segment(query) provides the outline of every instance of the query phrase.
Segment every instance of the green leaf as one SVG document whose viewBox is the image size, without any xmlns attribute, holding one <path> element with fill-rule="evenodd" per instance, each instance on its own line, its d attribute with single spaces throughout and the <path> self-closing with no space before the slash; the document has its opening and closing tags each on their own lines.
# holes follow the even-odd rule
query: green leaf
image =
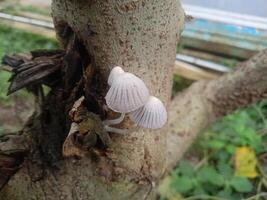
<svg viewBox="0 0 267 200">
<path fill-rule="evenodd" d="M 225 151 L 217 151 L 219 152 L 215 152 L 212 157 L 214 160 L 219 160 L 221 162 L 228 162 L 229 159 L 231 159 L 232 155 L 231 155 Z"/>
<path fill-rule="evenodd" d="M 243 123 L 241 124 L 236 124 L 236 126 L 234 126 L 234 130 L 235 130 L 237 134 L 241 134 L 242 135 L 243 134 L 244 135 L 246 128 L 244 124 Z"/>
<path fill-rule="evenodd" d="M 175 187 L 178 192 L 183 193 L 189 192 L 193 187 L 192 179 L 188 177 L 183 176 L 181 177 L 176 177 L 173 182 L 173 184 L 176 184 L 174 185 L 172 186 Z"/>
<path fill-rule="evenodd" d="M 217 195 L 219 196 L 217 197 L 227 198 L 225 199 L 230 199 L 232 194 L 232 189 L 230 188 L 224 188 L 224 190 L 219 191 Z"/>
<path fill-rule="evenodd" d="M 194 175 L 194 170 L 192 165 L 189 161 L 183 160 L 181 162 L 180 160 L 179 167 L 180 171 L 183 176 L 193 177 Z"/>
<path fill-rule="evenodd" d="M 216 194 L 217 196 L 223 198 L 223 199 L 232 200 L 240 200 L 240 196 L 236 193 L 232 193 L 232 191 L 230 190 L 225 189 L 221 191 L 220 191 Z"/>
<path fill-rule="evenodd" d="M 253 186 L 251 182 L 246 178 L 242 177 L 234 177 L 231 181 L 230 183 L 233 188 L 238 192 L 246 193 L 247 192 L 251 192 L 253 188 Z"/>
<path fill-rule="evenodd" d="M 235 151 L 236 146 L 235 146 L 231 144 L 227 144 L 226 146 L 226 150 L 229 154 L 233 154 Z"/>
<path fill-rule="evenodd" d="M 198 179 L 202 182 L 207 182 L 217 186 L 221 186 L 224 185 L 224 181 L 222 176 L 212 167 L 208 166 L 204 166 L 203 169 L 202 167 L 198 173 Z"/>
<path fill-rule="evenodd" d="M 196 186 L 196 187 L 193 192 L 194 195 L 203 195 L 207 194 L 201 185 L 200 185 Z"/>
<path fill-rule="evenodd" d="M 225 145 L 226 144 L 222 141 L 213 139 L 214 140 L 211 140 L 207 142 L 207 146 L 212 149 L 222 149 Z"/>
<path fill-rule="evenodd" d="M 233 176 L 234 172 L 234 171 L 228 164 L 221 162 L 217 165 L 219 166 L 217 167 L 219 172 L 224 178 L 225 179 L 229 179 Z"/>
</svg>

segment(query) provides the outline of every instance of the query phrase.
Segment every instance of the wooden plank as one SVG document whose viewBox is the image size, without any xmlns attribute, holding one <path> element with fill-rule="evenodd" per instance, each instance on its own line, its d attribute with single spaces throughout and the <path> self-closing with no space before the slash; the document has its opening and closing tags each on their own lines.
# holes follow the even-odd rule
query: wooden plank
<svg viewBox="0 0 267 200">
<path fill-rule="evenodd" d="M 242 27 L 234 25 L 221 23 L 210 21 L 198 19 L 194 19 L 186 24 L 186 27 L 182 34 L 182 38 L 180 42 L 183 46 L 187 48 L 191 48 L 201 50 L 207 52 L 211 52 L 214 54 L 226 55 L 230 57 L 236 57 L 242 59 L 247 59 L 254 55 L 255 53 L 259 51 L 267 48 L 267 30 L 261 30 L 249 27 Z"/>
<path fill-rule="evenodd" d="M 176 60 L 184 62 L 192 65 L 197 66 L 206 70 L 212 71 L 216 73 L 223 73 L 230 72 L 231 70 L 231 69 L 223 65 L 218 64 L 216 63 L 201 59 L 194 57 L 193 57 L 186 55 L 180 54 L 176 54 Z"/>
<path fill-rule="evenodd" d="M 180 44 L 181 44 L 186 48 L 193 48 L 200 51 L 205 51 L 209 53 L 214 53 L 230 57 L 244 60 L 249 58 L 256 54 L 258 52 L 255 50 L 251 50 L 238 47 L 239 46 L 224 44 L 226 43 L 211 41 L 206 41 L 202 39 L 204 38 L 194 38 L 183 36 L 181 39 Z"/>
<path fill-rule="evenodd" d="M 233 66 L 237 65 L 240 61 L 244 61 L 244 59 L 239 59 L 228 57 L 223 57 L 219 55 L 218 55 L 195 49 L 186 48 L 182 48 L 179 52 L 179 53 L 190 56 L 213 62 L 222 64 L 228 66 Z"/>
</svg>

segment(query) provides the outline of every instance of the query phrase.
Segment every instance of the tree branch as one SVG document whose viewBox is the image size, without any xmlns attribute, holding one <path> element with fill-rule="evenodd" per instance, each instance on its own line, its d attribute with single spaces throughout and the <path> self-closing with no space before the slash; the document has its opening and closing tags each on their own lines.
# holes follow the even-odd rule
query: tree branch
<svg viewBox="0 0 267 200">
<path fill-rule="evenodd" d="M 205 82 L 201 81 L 194 84 L 184 92 L 175 97 L 171 104 L 169 126 L 169 132 L 167 140 L 168 144 L 167 154 L 167 169 L 169 170 L 173 168 L 200 132 L 215 120 L 243 107 L 267 97 L 267 49 L 259 53 L 246 62 L 240 65 L 235 72 L 226 75 L 216 80 Z"/>
</svg>

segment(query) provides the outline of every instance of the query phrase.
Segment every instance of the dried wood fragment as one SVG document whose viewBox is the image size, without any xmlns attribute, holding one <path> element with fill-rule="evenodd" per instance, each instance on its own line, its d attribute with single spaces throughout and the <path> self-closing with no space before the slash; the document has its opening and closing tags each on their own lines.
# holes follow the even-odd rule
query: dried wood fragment
<svg viewBox="0 0 267 200">
<path fill-rule="evenodd" d="M 108 134 L 105 130 L 101 120 L 98 115 L 93 113 L 89 112 L 83 103 L 85 102 L 85 98 L 81 96 L 74 104 L 72 108 L 69 113 L 72 123 L 69 133 L 63 145 L 63 155 L 66 157 L 75 156 L 82 157 L 86 156 L 89 152 L 94 151 L 94 148 L 99 147 L 104 147 L 109 146 L 111 142 L 110 138 Z"/>
<path fill-rule="evenodd" d="M 10 79 L 10 85 L 8 90 L 8 94 L 14 93 L 16 91 L 25 87 L 29 87 L 34 86 L 40 84 L 47 84 L 48 86 L 56 81 L 60 80 L 60 76 L 51 78 L 53 80 L 47 79 L 57 72 L 60 72 L 60 70 L 63 66 L 63 56 L 65 55 L 64 51 L 60 50 L 39 50 L 37 51 L 33 51 L 29 54 L 23 54 L 7 55 L 3 57 L 2 63 L 11 67 L 12 69 L 12 76 Z"/>
<path fill-rule="evenodd" d="M 21 167 L 24 161 L 24 157 L 25 157 L 28 151 L 27 147 L 25 144 L 25 138 L 21 135 L 8 134 L 0 137 L 0 191 L 8 181 Z"/>
</svg>

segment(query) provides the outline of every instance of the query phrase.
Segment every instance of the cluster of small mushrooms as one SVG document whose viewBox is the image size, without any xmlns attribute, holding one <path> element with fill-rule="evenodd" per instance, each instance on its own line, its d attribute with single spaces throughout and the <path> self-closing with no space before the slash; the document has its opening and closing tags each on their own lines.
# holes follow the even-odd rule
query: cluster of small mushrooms
<svg viewBox="0 0 267 200">
<path fill-rule="evenodd" d="M 119 133 L 118 129 L 108 126 L 112 124 L 114 125 L 122 122 L 127 113 L 129 117 L 137 126 L 144 128 L 154 129 L 158 129 L 164 126 L 167 121 L 167 113 L 166 109 L 161 100 L 153 96 L 151 96 L 147 87 L 143 81 L 132 73 L 126 72 L 120 67 L 116 65 L 111 71 L 108 79 L 108 83 L 110 87 L 107 94 L 105 98 L 107 106 L 112 110 L 116 112 L 121 113 L 121 115 L 118 119 L 110 120 L 105 120 L 105 129 L 110 132 L 115 132 Z"/>
</svg>

